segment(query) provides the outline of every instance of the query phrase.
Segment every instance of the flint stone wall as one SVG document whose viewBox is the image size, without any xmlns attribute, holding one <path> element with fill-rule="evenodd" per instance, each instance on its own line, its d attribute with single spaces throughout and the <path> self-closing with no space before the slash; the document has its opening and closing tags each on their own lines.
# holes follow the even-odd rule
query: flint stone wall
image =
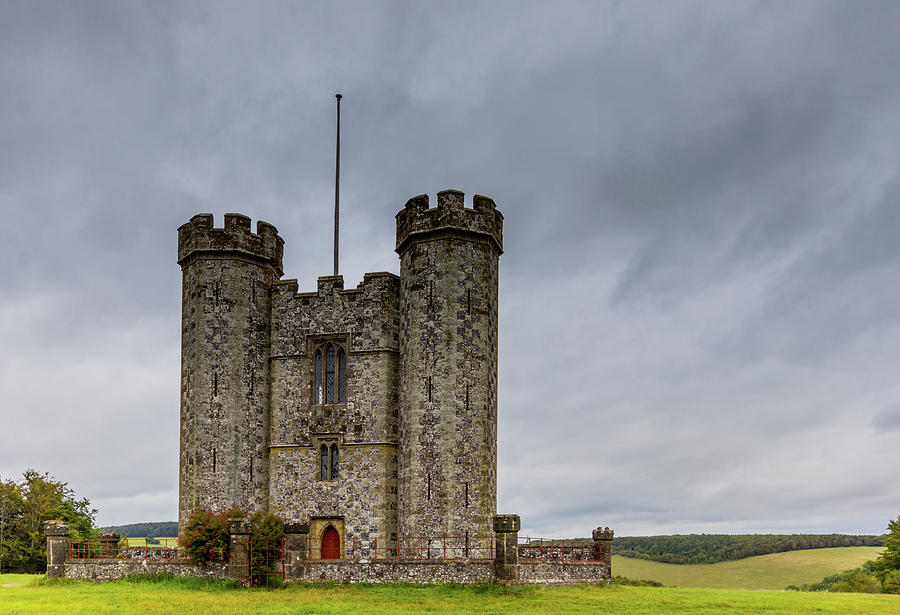
<svg viewBox="0 0 900 615">
<path fill-rule="evenodd" d="M 424 561 L 404 562 L 378 561 L 343 561 L 309 562 L 297 567 L 298 576 L 287 581 L 300 580 L 311 582 L 368 583 L 487 583 L 493 580 L 492 561 L 472 562 Z"/>
<path fill-rule="evenodd" d="M 180 562 L 171 562 L 163 560 L 141 560 L 119 559 L 116 560 L 69 561 L 65 562 L 65 577 L 72 579 L 89 580 L 101 582 L 115 580 L 133 576 L 160 574 L 171 574 L 176 576 L 202 578 L 226 579 L 226 565 L 203 566 L 195 564 Z"/>
<path fill-rule="evenodd" d="M 556 561 L 551 562 L 543 561 L 532 562 L 520 560 L 518 564 L 519 583 L 530 584 L 573 584 L 597 582 L 604 581 L 609 582 L 604 564 L 600 562 Z"/>
</svg>

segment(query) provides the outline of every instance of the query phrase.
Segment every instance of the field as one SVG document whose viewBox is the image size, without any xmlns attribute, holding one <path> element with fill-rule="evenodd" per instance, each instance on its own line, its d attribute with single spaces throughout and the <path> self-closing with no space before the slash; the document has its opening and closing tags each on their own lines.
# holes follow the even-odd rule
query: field
<svg viewBox="0 0 900 615">
<path fill-rule="evenodd" d="M 842 547 L 794 551 L 747 558 L 740 560 L 698 565 L 668 564 L 638 559 L 613 556 L 612 567 L 615 575 L 638 579 L 656 580 L 664 585 L 691 588 L 742 589 L 783 589 L 788 585 L 800 585 L 821 581 L 823 577 L 845 570 L 858 567 L 867 560 L 875 559 L 884 547 Z"/>
<path fill-rule="evenodd" d="M 897 614 L 900 610 L 900 596 L 887 595 L 766 592 L 613 586 L 531 587 L 504 588 L 496 586 L 319 586 L 301 585 L 282 590 L 257 590 L 235 589 L 193 579 L 188 581 L 92 583 L 88 582 L 49 583 L 0 588 L 0 611 L 6 615 L 29 615 L 63 613 L 172 613 L 261 614 L 292 613 L 341 615 L 354 613 L 379 614 L 457 613 L 502 614 L 522 613 L 559 615 L 563 613 L 655 614 L 659 613 L 730 614 L 787 613 L 792 615 L 821 614 Z M 6 583 L 0 576 L 0 586 Z"/>
</svg>

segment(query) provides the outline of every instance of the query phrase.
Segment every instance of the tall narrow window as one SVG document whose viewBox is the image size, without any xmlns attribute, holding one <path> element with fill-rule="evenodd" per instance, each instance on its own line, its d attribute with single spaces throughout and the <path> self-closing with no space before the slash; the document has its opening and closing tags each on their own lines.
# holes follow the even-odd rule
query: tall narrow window
<svg viewBox="0 0 900 615">
<path fill-rule="evenodd" d="M 314 361 L 314 368 L 315 378 L 314 387 L 315 391 L 314 396 L 314 404 L 323 404 L 346 403 L 347 399 L 347 385 L 346 380 L 347 360 L 346 353 L 342 347 L 336 344 L 328 343 L 316 350 Z"/>
<path fill-rule="evenodd" d="M 323 403 L 323 394 L 322 371 L 322 354 L 321 349 L 316 351 L 315 358 L 315 403 L 319 404 Z"/>
<path fill-rule="evenodd" d="M 326 349 L 325 358 L 325 404 L 333 404 L 335 399 L 334 391 L 335 379 L 335 349 L 333 345 L 329 345 Z"/>
<path fill-rule="evenodd" d="M 338 403 L 346 403 L 346 356 L 343 349 L 338 349 Z"/>
<path fill-rule="evenodd" d="M 216 459 L 216 449 L 213 449 L 212 459 L 212 463 L 213 473 L 217 472 L 216 471 L 216 464 L 217 466 Z"/>
<path fill-rule="evenodd" d="M 320 448 L 320 480 L 324 481 L 329 480 L 329 454 L 327 445 L 323 444 Z"/>
<path fill-rule="evenodd" d="M 331 458 L 330 477 L 332 481 L 338 478 L 338 448 L 337 444 L 331 444 Z"/>
<path fill-rule="evenodd" d="M 320 461 L 319 478 L 322 481 L 331 481 L 338 479 L 339 457 L 339 447 L 337 443 L 330 443 L 326 442 L 321 444 L 319 448 Z"/>
</svg>

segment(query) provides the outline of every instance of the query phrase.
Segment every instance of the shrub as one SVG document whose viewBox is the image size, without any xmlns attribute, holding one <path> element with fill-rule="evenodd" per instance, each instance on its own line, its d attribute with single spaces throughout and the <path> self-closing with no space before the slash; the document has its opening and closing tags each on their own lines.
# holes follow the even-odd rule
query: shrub
<svg viewBox="0 0 900 615">
<path fill-rule="evenodd" d="M 221 563 L 227 561 L 229 548 L 228 520 L 232 518 L 241 518 L 247 515 L 238 509 L 233 508 L 223 513 L 215 513 L 205 510 L 199 510 L 192 513 L 185 526 L 180 537 L 181 544 L 190 558 L 196 562 L 203 564 Z"/>
</svg>

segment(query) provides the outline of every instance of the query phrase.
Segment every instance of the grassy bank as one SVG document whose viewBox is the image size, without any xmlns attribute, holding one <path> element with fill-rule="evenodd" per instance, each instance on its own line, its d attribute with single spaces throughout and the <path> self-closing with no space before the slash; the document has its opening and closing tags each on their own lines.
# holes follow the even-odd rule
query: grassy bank
<svg viewBox="0 0 900 615">
<path fill-rule="evenodd" d="M 793 615 L 820 614 L 895 614 L 900 612 L 900 596 L 880 595 L 808 593 L 603 586 L 505 588 L 494 586 L 296 586 L 274 591 L 235 589 L 194 580 L 147 583 L 121 582 L 102 584 L 70 582 L 0 588 L 0 613 L 14 615 L 69 613 L 94 615 L 99 612 L 198 614 L 260 614 L 293 613 L 338 615 L 361 613 L 374 614 L 417 613 L 505 614 L 520 613 L 557 615 L 564 613 L 655 614 L 659 613 L 730 614 L 789 613 Z"/>
<path fill-rule="evenodd" d="M 613 574 L 632 578 L 656 580 L 668 586 L 696 588 L 744 589 L 767 589 L 780 590 L 789 585 L 801 585 L 821 581 L 823 577 L 860 566 L 864 562 L 877 557 L 884 547 L 844 547 L 786 552 L 717 563 L 692 565 L 666 564 L 644 560 L 613 556 Z"/>
</svg>

